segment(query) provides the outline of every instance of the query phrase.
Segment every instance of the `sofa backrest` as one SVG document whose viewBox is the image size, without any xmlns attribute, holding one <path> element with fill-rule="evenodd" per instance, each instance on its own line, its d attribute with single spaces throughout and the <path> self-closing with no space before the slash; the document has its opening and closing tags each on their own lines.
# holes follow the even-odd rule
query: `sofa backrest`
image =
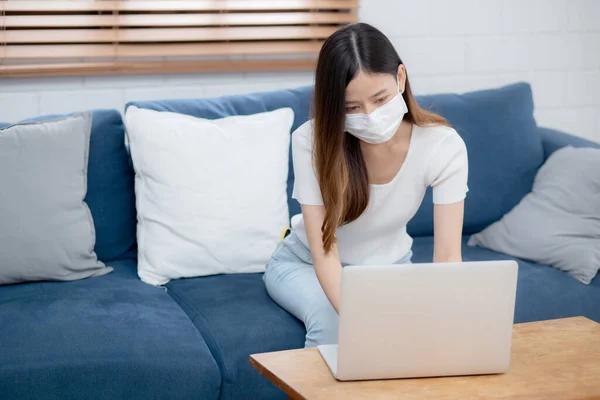
<svg viewBox="0 0 600 400">
<path fill-rule="evenodd" d="M 119 259 L 134 258 L 136 254 L 135 246 L 136 242 L 136 214 L 135 207 L 134 174 L 129 155 L 125 147 L 124 135 L 124 127 L 120 113 L 116 110 L 94 110 L 90 142 L 88 169 L 87 194 L 85 200 L 89 207 L 93 218 L 96 232 L 96 240 L 95 251 L 100 260 L 107 262 Z M 30 119 L 38 121 L 54 118 L 58 115 L 48 115 Z M 8 125 L 0 123 L 0 127 Z"/>
<path fill-rule="evenodd" d="M 293 109 L 295 116 L 292 132 L 309 119 L 309 108 L 313 87 L 299 87 L 301 88 L 243 95 L 234 95 L 211 99 L 180 99 L 157 101 L 135 101 L 127 104 L 126 108 L 132 105 L 140 108 L 178 113 L 206 119 L 217 119 L 235 115 L 247 115 L 270 111 L 281 108 L 289 107 Z M 292 216 L 301 212 L 300 206 L 297 201 L 291 198 L 294 179 L 291 151 L 290 156 L 288 178 L 288 202 L 290 214 Z"/>
<path fill-rule="evenodd" d="M 417 97 L 419 104 L 424 108 L 444 116 L 457 131 L 466 143 L 469 160 L 469 192 L 465 201 L 464 234 L 476 233 L 499 219 L 516 205 L 531 190 L 536 172 L 544 160 L 544 155 L 541 137 L 537 129 L 533 113 L 534 108 L 531 87 L 524 82 L 495 89 L 479 91 L 463 94 L 443 94 Z M 429 189 L 420 208 L 408 227 L 409 233 L 414 236 L 433 235 L 433 202 Z"/>
<path fill-rule="evenodd" d="M 516 84 L 497 89 L 474 92 L 461 95 L 446 94 L 417 97 L 421 106 L 445 116 L 466 142 L 469 155 L 469 191 L 465 204 L 464 234 L 471 234 L 498 220 L 518 203 L 531 189 L 534 177 L 544 158 L 541 138 L 533 116 L 533 103 L 530 85 Z M 136 224 L 134 174 L 129 155 L 124 144 L 124 128 L 121 116 L 116 110 L 94 110 L 88 170 L 88 191 L 86 199 L 94 219 L 96 231 L 96 252 L 101 260 L 108 261 L 135 256 Z M 247 115 L 289 106 L 295 113 L 294 130 L 308 119 L 313 87 L 302 87 L 297 89 L 232 96 L 213 99 L 194 99 L 134 102 L 127 104 L 142 108 L 180 113 L 204 118 L 215 119 L 233 115 Z M 408 227 L 410 234 L 414 236 L 433 235 L 433 208 L 430 191 L 428 191 L 422 205 Z M 300 212 L 300 205 L 291 198 L 294 176 L 290 155 L 288 186 L 290 216 Z M 42 120 L 55 115 L 35 118 Z"/>
<path fill-rule="evenodd" d="M 458 132 L 466 143 L 469 155 L 469 191 L 465 204 L 464 234 L 469 234 L 477 232 L 499 219 L 519 202 L 531 189 L 535 174 L 543 161 L 543 151 L 533 114 L 533 100 L 530 86 L 524 82 L 500 88 L 463 94 L 447 94 L 420 96 L 418 100 L 422 107 L 443 115 Z M 295 112 L 294 130 L 309 118 L 309 106 L 312 94 L 312 87 L 304 87 L 300 89 L 231 96 L 214 99 L 175 100 L 132 102 L 128 104 L 143 108 L 181 113 L 204 118 L 215 119 L 233 115 L 246 115 L 290 106 Z M 433 234 L 433 203 L 429 189 L 418 212 L 408 226 L 409 233 L 414 236 L 427 236 Z M 290 216 L 300 212 L 299 204 L 289 196 Z M 294 175 L 290 156 L 290 165 L 287 195 L 291 195 Z"/>
</svg>

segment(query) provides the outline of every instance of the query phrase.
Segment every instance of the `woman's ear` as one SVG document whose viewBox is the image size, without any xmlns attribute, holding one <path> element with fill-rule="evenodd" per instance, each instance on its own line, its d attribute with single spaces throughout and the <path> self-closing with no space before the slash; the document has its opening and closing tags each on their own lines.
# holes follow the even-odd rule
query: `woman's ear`
<svg viewBox="0 0 600 400">
<path fill-rule="evenodd" d="M 401 94 L 402 93 L 403 94 L 405 90 L 406 80 L 406 70 L 403 64 L 398 65 L 398 80 Z"/>
</svg>

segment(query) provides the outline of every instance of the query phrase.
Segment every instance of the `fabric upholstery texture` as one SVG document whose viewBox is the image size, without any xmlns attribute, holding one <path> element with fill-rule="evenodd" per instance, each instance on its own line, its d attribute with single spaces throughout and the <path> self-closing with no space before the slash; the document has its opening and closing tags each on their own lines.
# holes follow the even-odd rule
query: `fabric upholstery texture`
<svg viewBox="0 0 600 400">
<path fill-rule="evenodd" d="M 424 108 L 443 115 L 464 139 L 469 155 L 469 192 L 465 201 L 464 233 L 469 234 L 477 232 L 499 219 L 519 202 L 531 189 L 534 177 L 544 158 L 542 143 L 533 115 L 533 101 L 530 85 L 523 83 L 519 83 L 496 89 L 479 91 L 462 94 L 446 94 L 422 96 L 418 97 L 419 104 Z M 408 225 L 408 233 L 414 236 L 428 236 L 433 234 L 433 207 L 431 190 L 428 190 L 420 209 Z"/>
<path fill-rule="evenodd" d="M 284 394 L 250 366 L 248 359 L 251 354 L 304 347 L 305 328 L 302 324 L 271 300 L 266 291 L 261 274 L 235 274 L 177 280 L 171 281 L 167 286 L 168 292 L 187 313 L 206 341 L 221 371 L 222 377 L 221 399 L 285 399 Z"/>
<path fill-rule="evenodd" d="M 0 397 L 10 399 L 218 399 L 220 380 L 219 370 L 202 337 L 184 312 L 163 289 L 144 284 L 135 274 L 135 261 L 126 260 L 113 263 L 115 272 L 101 277 L 71 282 L 41 282 L 0 287 Z"/>
<path fill-rule="evenodd" d="M 591 141 L 583 138 L 578 137 L 553 129 L 542 127 L 538 127 L 538 132 L 542 138 L 545 160 L 555 151 L 563 147 L 568 146 L 579 148 L 585 147 L 594 148 L 600 148 L 600 143 Z"/>
<path fill-rule="evenodd" d="M 125 145 L 125 134 L 123 122 L 120 113 L 115 110 L 94 110 L 93 115 L 93 120 L 88 168 L 88 190 L 86 201 L 90 207 L 96 228 L 96 252 L 99 258 L 110 265 L 110 261 L 136 258 L 136 220 L 134 181 L 134 174 L 130 157 Z"/>
</svg>

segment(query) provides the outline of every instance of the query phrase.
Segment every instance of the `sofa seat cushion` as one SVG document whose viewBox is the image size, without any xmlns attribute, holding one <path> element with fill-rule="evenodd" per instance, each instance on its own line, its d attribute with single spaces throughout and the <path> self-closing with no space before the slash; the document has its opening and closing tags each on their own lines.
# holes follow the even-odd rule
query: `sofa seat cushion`
<svg viewBox="0 0 600 400">
<path fill-rule="evenodd" d="M 219 370 L 201 335 L 187 316 L 165 290 L 142 283 L 135 274 L 135 261 L 120 261 L 109 264 L 115 266 L 115 271 L 105 276 L 72 282 L 41 282 L 0 287 L 0 344 L 0 393 L 2 398 L 105 399 L 161 399 L 218 398 L 220 385 Z"/>
<path fill-rule="evenodd" d="M 548 266 L 523 261 L 504 254 L 481 248 L 468 246 L 466 244 L 468 238 L 464 237 L 462 252 L 464 261 L 475 261 L 515 259 L 519 265 L 515 315 L 515 323 L 535 321 L 576 316 L 585 316 L 600 323 L 600 285 L 585 285 L 574 279 L 566 273 Z M 413 262 L 431 262 L 433 251 L 433 237 L 420 237 L 414 239 L 413 250 Z"/>
<path fill-rule="evenodd" d="M 168 292 L 188 314 L 206 341 L 221 370 L 222 378 L 221 399 L 262 399 L 285 398 L 284 394 L 249 365 L 249 354 L 304 347 L 305 326 L 269 299 L 261 274 L 237 274 L 235 275 L 220 275 L 172 281 L 167 286 Z"/>
<path fill-rule="evenodd" d="M 221 275 L 173 281 L 167 285 L 169 293 L 185 311 L 202 334 L 221 370 L 222 378 L 221 399 L 256 398 L 267 399 L 286 398 L 283 394 L 249 366 L 248 355 L 256 353 L 304 347 L 305 330 L 302 323 L 282 309 L 270 299 L 265 289 L 261 274 L 239 274 L 235 275 Z M 600 285 L 583 285 L 564 273 L 553 268 L 517 260 L 519 264 L 519 273 L 515 317 L 515 323 L 582 315 L 600 322 Z M 507 255 L 476 247 L 467 246 L 465 236 L 463 246 L 463 259 L 468 261 L 515 259 Z M 433 251 L 433 237 L 417 237 L 413 245 L 413 262 L 431 262 Z"/>
</svg>

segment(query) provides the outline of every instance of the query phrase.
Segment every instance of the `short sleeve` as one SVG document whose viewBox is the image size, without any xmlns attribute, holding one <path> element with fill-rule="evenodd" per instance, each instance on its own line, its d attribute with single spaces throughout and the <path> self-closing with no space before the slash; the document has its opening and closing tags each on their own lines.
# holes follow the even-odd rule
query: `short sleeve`
<svg viewBox="0 0 600 400">
<path fill-rule="evenodd" d="M 468 188 L 467 182 L 468 178 L 468 159 L 467 150 L 464 142 L 458 133 L 452 128 L 441 141 L 433 155 L 430 165 L 430 172 L 429 179 L 430 185 L 433 189 L 433 200 L 434 204 L 451 204 L 459 202 L 465 199 Z"/>
<path fill-rule="evenodd" d="M 298 128 L 292 135 L 292 147 L 293 165 L 295 178 L 292 196 L 295 199 L 302 205 L 323 205 L 322 198 L 319 185 L 314 167 L 312 153 L 312 123 L 309 121 Z"/>
</svg>

